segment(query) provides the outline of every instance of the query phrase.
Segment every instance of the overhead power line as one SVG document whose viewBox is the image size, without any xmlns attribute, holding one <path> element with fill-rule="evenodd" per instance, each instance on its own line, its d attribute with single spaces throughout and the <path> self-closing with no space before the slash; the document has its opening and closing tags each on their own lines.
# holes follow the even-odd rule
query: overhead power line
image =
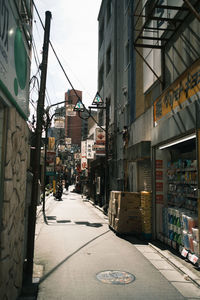
<svg viewBox="0 0 200 300">
<path fill-rule="evenodd" d="M 96 120 L 90 113 L 88 109 L 87 109 L 82 101 L 82 99 L 80 99 L 80 97 L 77 93 L 75 89 L 66 72 L 56 52 L 50 39 L 49 43 L 56 58 L 66 78 L 71 87 L 78 99 L 83 105 L 85 109 L 85 110 L 90 116 L 93 120 L 101 129 L 105 131 L 105 130 Z M 35 9 L 41 24 L 43 28 L 43 30 L 45 29 L 40 15 L 34 1 L 33 0 L 33 5 Z M 81 119 L 85 119 L 82 117 L 81 117 L 80 113 L 79 116 Z"/>
</svg>

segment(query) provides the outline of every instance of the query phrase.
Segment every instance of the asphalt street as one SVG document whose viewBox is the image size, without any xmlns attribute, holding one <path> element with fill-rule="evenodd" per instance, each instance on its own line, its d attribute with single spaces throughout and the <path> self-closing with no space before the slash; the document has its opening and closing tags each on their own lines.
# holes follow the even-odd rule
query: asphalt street
<svg viewBox="0 0 200 300">
<path fill-rule="evenodd" d="M 157 251 L 148 244 L 133 237 L 131 241 L 118 237 L 114 232 L 109 229 L 107 216 L 80 195 L 69 191 L 63 194 L 62 201 L 55 201 L 52 196 L 48 198 L 46 205 L 46 215 L 48 224 L 44 223 L 42 213 L 38 212 L 36 231 L 35 251 L 34 264 L 35 262 L 34 275 L 36 281 L 39 277 L 39 290 L 37 299 L 42 300 L 58 299 L 59 300 L 121 300 L 132 299 L 137 300 L 141 299 L 145 300 L 186 299 L 200 299 L 200 289 L 189 277 L 184 275 Z"/>
</svg>

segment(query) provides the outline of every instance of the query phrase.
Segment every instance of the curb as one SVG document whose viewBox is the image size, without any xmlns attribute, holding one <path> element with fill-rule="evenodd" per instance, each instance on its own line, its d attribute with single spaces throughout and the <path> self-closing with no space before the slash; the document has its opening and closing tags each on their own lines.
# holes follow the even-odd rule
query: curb
<svg viewBox="0 0 200 300">
<path fill-rule="evenodd" d="M 187 276 L 188 280 L 189 279 L 200 288 L 200 274 L 199 276 L 195 274 L 192 270 L 189 269 L 180 262 L 179 262 L 177 258 L 173 255 L 166 249 L 165 252 L 156 246 L 150 243 L 148 243 L 150 247 L 154 249 L 155 250 L 171 264 L 183 274 Z"/>
<path fill-rule="evenodd" d="M 173 256 L 167 249 L 163 251 L 158 247 L 149 242 L 148 245 L 155 250 L 172 265 L 189 279 L 199 288 L 200 288 L 200 274 L 198 275 L 188 268 L 176 258 L 174 254 Z M 88 201 L 89 203 L 100 211 L 105 214 L 104 210 L 100 207 L 97 205 L 95 205 L 93 201 L 89 200 Z"/>
<path fill-rule="evenodd" d="M 93 206 L 99 210 L 105 215 L 107 216 L 107 213 L 105 213 L 104 209 L 101 207 L 95 204 L 94 203 L 92 200 L 88 200 L 89 203 Z"/>
</svg>

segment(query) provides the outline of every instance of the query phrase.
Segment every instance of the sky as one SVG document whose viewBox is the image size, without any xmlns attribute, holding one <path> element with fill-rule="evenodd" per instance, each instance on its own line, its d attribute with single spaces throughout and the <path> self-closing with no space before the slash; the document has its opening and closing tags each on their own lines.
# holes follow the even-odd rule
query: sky
<svg viewBox="0 0 200 300">
<path fill-rule="evenodd" d="M 93 99 L 97 91 L 98 42 L 98 15 L 101 3 L 101 0 L 34 0 L 35 4 L 42 20 L 45 25 L 45 12 L 50 11 L 52 15 L 50 30 L 50 39 L 62 65 L 74 88 L 82 91 L 82 98 L 83 102 L 86 106 L 91 105 Z M 63 101 L 65 92 L 71 88 L 50 46 L 49 48 L 46 89 L 48 96 L 45 106 Z M 42 59 L 42 52 L 44 32 L 34 9 L 33 24 L 33 37 L 37 51 L 36 60 L 41 63 Z M 38 68 L 35 62 L 35 55 L 32 56 L 31 76 L 37 74 Z M 37 96 L 33 88 L 31 96 L 33 105 L 36 106 L 36 100 Z"/>
</svg>

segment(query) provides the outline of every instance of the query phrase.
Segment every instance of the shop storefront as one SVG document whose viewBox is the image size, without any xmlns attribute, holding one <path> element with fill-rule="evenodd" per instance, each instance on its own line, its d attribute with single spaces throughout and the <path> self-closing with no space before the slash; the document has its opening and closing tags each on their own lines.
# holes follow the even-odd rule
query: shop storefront
<svg viewBox="0 0 200 300">
<path fill-rule="evenodd" d="M 186 258 L 195 264 L 199 264 L 199 215 L 198 211 L 199 203 L 199 123 L 199 84 L 200 64 L 198 63 L 189 69 L 166 90 L 154 103 L 154 119 L 153 138 L 152 142 L 153 148 L 153 175 L 154 180 L 153 189 L 153 202 L 154 237 L 180 252 L 182 256 Z"/>
</svg>

